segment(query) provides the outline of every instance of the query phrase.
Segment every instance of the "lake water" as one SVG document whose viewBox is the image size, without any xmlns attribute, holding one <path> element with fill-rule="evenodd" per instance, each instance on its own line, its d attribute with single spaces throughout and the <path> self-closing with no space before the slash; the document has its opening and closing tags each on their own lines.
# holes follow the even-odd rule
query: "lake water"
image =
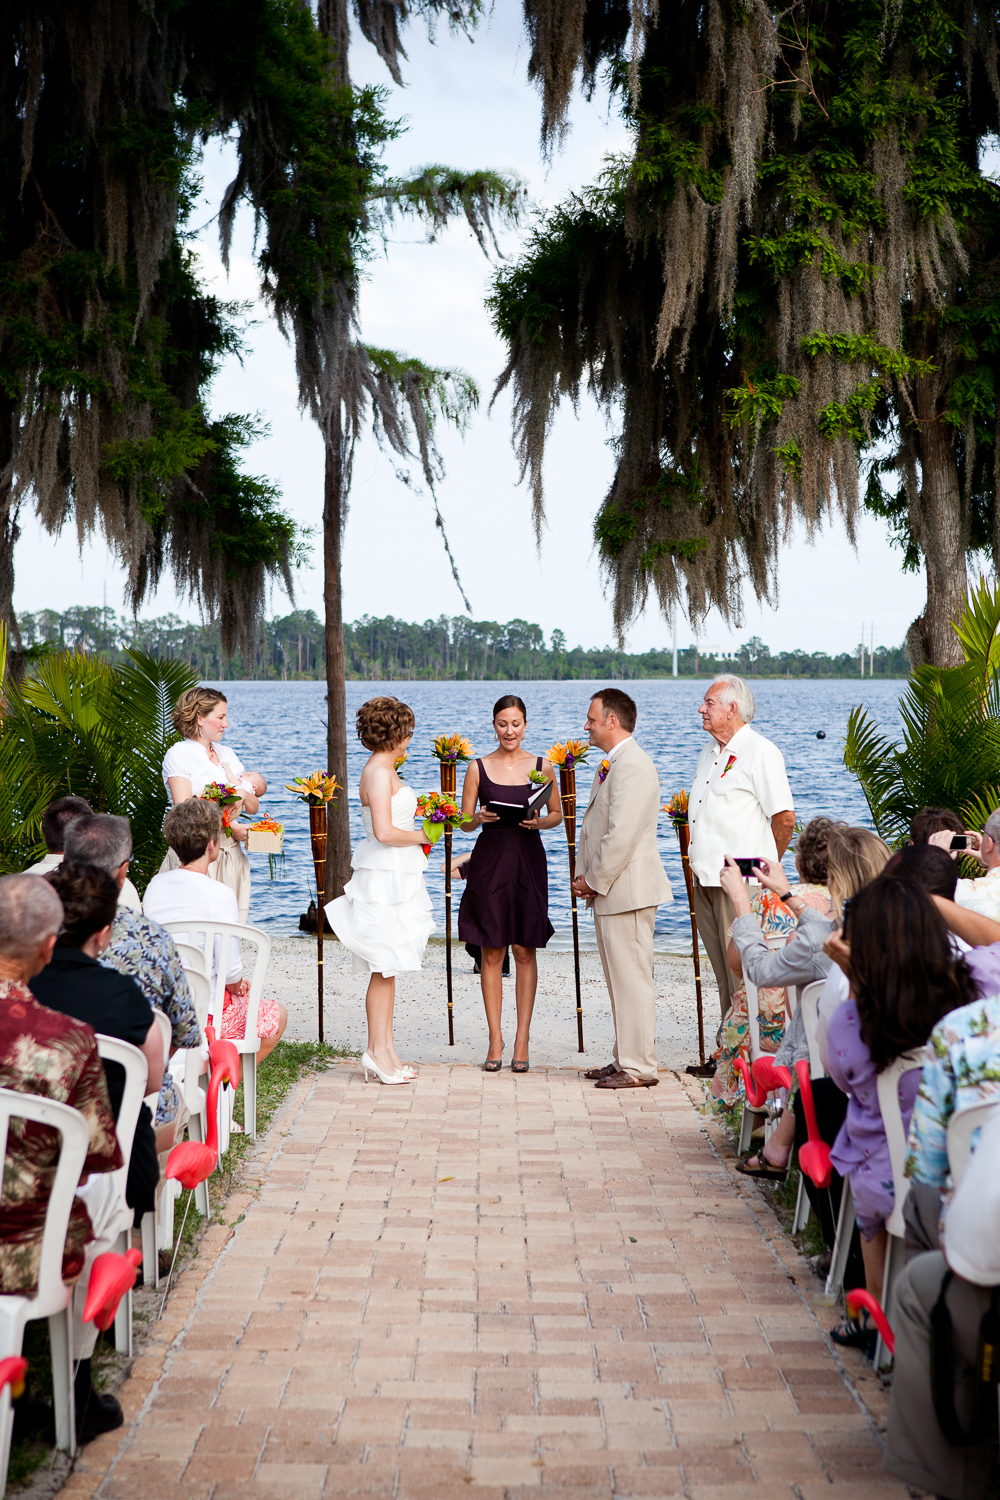
<svg viewBox="0 0 1000 1500">
<path fill-rule="evenodd" d="M 228 695 L 230 728 L 226 738 L 249 769 L 262 770 L 271 788 L 262 808 L 285 825 L 286 864 L 283 878 L 269 882 L 267 857 L 254 854 L 250 921 L 281 933 L 295 932 L 315 886 L 305 807 L 283 790 L 284 783 L 325 765 L 325 684 L 239 681 L 216 684 Z M 893 737 L 898 732 L 900 680 L 877 680 L 763 681 L 752 683 L 758 706 L 754 727 L 777 744 L 784 755 L 797 815 L 804 821 L 817 814 L 870 825 L 867 804 L 841 761 L 849 709 L 861 702 Z M 526 702 L 530 724 L 524 748 L 544 755 L 553 742 L 581 735 L 591 691 L 607 683 L 547 681 L 510 684 L 499 682 L 348 682 L 348 720 L 366 698 L 391 692 L 410 704 L 418 721 L 405 769 L 406 780 L 418 793 L 439 789 L 439 769 L 429 747 L 437 733 L 461 731 L 472 739 L 475 754 L 492 749 L 491 707 L 504 692 L 518 693 Z M 664 797 L 689 785 L 705 736 L 696 712 L 706 684 L 689 679 L 636 681 L 626 685 L 639 709 L 636 737 L 658 766 Z M 655 939 L 658 951 L 690 954 L 690 927 L 677 837 L 664 814 L 659 835 L 660 849 L 676 900 L 659 909 Z M 561 826 L 543 834 L 549 865 L 550 916 L 557 932 L 552 947 L 572 946 L 565 831 Z M 356 739 L 349 741 L 348 788 L 353 841 L 362 837 L 357 781 L 367 753 Z M 442 934 L 444 919 L 443 843 L 432 853 L 427 880 Z M 578 776 L 578 799 L 585 808 L 593 769 L 584 765 Z M 581 907 L 581 940 L 586 947 L 596 947 L 592 920 Z M 473 838 L 455 834 L 455 851 L 471 847 Z M 457 923 L 458 890 L 452 908 Z"/>
</svg>

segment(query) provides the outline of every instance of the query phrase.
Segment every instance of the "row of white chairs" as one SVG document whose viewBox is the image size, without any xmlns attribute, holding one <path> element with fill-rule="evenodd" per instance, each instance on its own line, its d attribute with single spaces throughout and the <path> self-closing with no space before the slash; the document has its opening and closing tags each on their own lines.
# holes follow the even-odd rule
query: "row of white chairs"
<svg viewBox="0 0 1000 1500">
<path fill-rule="evenodd" d="M 76 1447 L 72 1303 L 74 1289 L 62 1281 L 62 1262 L 70 1213 L 88 1149 L 89 1131 L 82 1115 L 70 1106 L 28 1093 L 0 1088 L 0 1143 L 4 1156 L 12 1118 L 50 1126 L 60 1134 L 60 1152 L 43 1231 L 37 1289 L 33 1296 L 0 1295 L 0 1358 L 20 1354 L 27 1322 L 48 1318 L 57 1447 L 72 1454 Z M 251 945 L 255 952 L 244 1034 L 234 1044 L 242 1055 L 246 1130 L 256 1139 L 256 1092 L 257 1014 L 270 955 L 270 940 L 262 930 L 239 925 L 194 921 L 167 924 L 178 947 L 203 1036 L 210 1018 L 220 1035 L 227 963 L 209 958 L 217 943 L 223 955 L 229 940 Z M 100 1034 L 96 1038 L 101 1058 L 122 1065 L 126 1079 L 116 1129 L 124 1164 L 115 1175 L 123 1196 L 135 1129 L 146 1090 L 148 1070 L 145 1054 L 131 1044 Z M 190 1113 L 189 1134 L 203 1141 L 207 1132 L 206 1105 L 207 1045 L 183 1050 L 170 1062 L 171 1026 L 165 1014 L 153 1012 L 162 1037 L 165 1067 L 169 1063 Z M 144 1283 L 159 1285 L 158 1249 L 173 1247 L 173 1208 L 181 1186 L 170 1178 L 161 1185 L 159 1212 L 142 1217 Z M 0 1392 L 0 1496 L 5 1490 L 13 1423 L 12 1395 L 8 1384 Z M 132 1292 L 126 1293 L 115 1319 L 116 1348 L 132 1354 Z M 224 1086 L 219 1095 L 220 1156 L 228 1148 L 234 1090 Z M 206 1182 L 196 1189 L 196 1205 L 207 1217 L 209 1206 Z M 115 1248 L 123 1252 L 129 1247 L 130 1229 L 124 1229 Z M 155 1116 L 157 1094 L 145 1098 Z"/>
</svg>

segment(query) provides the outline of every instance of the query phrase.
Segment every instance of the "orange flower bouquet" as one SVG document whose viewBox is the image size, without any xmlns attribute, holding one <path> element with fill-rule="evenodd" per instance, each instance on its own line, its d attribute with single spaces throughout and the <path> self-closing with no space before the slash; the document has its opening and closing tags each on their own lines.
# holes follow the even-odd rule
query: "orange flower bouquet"
<svg viewBox="0 0 1000 1500">
<path fill-rule="evenodd" d="M 222 822 L 226 837 L 232 840 L 231 823 L 234 811 L 242 803 L 242 795 L 235 787 L 224 782 L 214 782 L 205 786 L 201 794 L 201 800 L 211 801 L 218 805 L 222 814 Z"/>
</svg>

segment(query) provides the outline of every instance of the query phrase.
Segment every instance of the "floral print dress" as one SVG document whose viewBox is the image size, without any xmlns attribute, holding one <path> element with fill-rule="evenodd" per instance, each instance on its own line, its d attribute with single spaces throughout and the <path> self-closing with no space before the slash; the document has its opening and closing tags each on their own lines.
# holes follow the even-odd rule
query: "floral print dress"
<svg viewBox="0 0 1000 1500">
<path fill-rule="evenodd" d="M 741 1055 L 750 1064 L 750 1039 L 745 980 L 741 981 L 720 1030 L 720 1046 L 714 1054 L 717 1068 L 710 1085 L 710 1095 L 728 1107 L 734 1106 L 744 1098 L 744 1084 L 734 1061 Z M 786 1014 L 786 992 L 784 988 L 765 987 L 757 989 L 761 1051 L 774 1054 L 778 1049 L 784 1033 Z M 752 913 L 758 920 L 766 938 L 783 937 L 787 943 L 794 935 L 797 923 L 794 914 L 774 893 L 759 887 L 751 898 Z M 825 888 L 808 884 L 791 885 L 791 892 L 819 911 L 826 911 L 829 898 Z M 731 927 L 727 933 L 727 941 L 731 936 Z"/>
</svg>

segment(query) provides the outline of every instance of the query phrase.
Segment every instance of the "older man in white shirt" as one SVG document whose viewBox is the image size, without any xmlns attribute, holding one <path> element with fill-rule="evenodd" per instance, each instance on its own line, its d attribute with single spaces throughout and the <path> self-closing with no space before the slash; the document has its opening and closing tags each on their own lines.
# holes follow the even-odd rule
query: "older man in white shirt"
<svg viewBox="0 0 1000 1500">
<path fill-rule="evenodd" d="M 986 873 L 980 877 L 958 880 L 954 900 L 958 905 L 1000 922 L 1000 809 L 996 809 L 986 821 L 980 834 L 978 851 L 970 846 L 966 852 L 985 866 Z M 929 843 L 951 844 L 947 836 L 943 839 L 932 836 Z"/>
<path fill-rule="evenodd" d="M 700 754 L 689 798 L 690 859 L 697 924 L 718 984 L 722 1017 L 728 1013 L 738 982 L 726 961 L 727 934 L 735 914 L 719 882 L 725 856 L 756 856 L 779 862 L 789 844 L 795 821 L 792 797 L 781 753 L 775 745 L 750 727 L 756 704 L 748 685 L 738 676 L 724 675 L 710 683 L 698 712 L 712 741 Z"/>
</svg>

